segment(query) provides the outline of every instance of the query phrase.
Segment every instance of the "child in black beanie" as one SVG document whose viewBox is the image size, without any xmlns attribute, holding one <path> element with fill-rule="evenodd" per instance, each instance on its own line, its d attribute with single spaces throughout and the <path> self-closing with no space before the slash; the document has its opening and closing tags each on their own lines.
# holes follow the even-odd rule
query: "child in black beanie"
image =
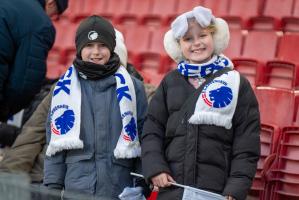
<svg viewBox="0 0 299 200">
<path fill-rule="evenodd" d="M 47 142 L 48 146 L 44 166 L 44 184 L 51 188 L 64 188 L 66 195 L 75 192 L 85 193 L 109 199 L 118 199 L 118 195 L 122 192 L 125 187 L 133 187 L 133 178 L 130 173 L 140 167 L 140 151 L 139 137 L 141 133 L 147 107 L 147 100 L 142 82 L 130 76 L 120 61 L 119 57 L 114 51 L 116 43 L 115 30 L 110 22 L 100 16 L 91 16 L 81 22 L 76 33 L 76 44 L 77 54 L 72 66 L 68 70 L 60 79 L 53 91 L 50 109 L 47 122 Z"/>
</svg>

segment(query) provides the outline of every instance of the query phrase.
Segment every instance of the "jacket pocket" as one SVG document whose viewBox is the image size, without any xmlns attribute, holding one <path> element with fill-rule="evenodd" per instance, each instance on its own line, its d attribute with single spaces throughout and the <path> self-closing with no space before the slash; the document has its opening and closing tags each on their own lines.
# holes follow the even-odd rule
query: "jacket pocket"
<svg viewBox="0 0 299 200">
<path fill-rule="evenodd" d="M 135 159 L 118 159 L 113 156 L 115 155 L 112 155 L 112 163 L 116 165 L 119 165 L 123 167 L 129 168 L 133 168 Z"/>
<path fill-rule="evenodd" d="M 84 154 L 80 155 L 77 155 L 67 156 L 65 162 L 67 167 L 66 171 L 65 180 L 65 189 L 68 190 L 79 190 L 88 192 L 92 192 L 94 190 L 94 186 L 96 181 L 95 165 L 95 161 L 93 159 L 93 155 L 91 154 Z"/>
<path fill-rule="evenodd" d="M 65 163 L 69 164 L 78 162 L 83 160 L 87 160 L 91 159 L 93 155 L 91 154 L 85 154 L 81 155 L 77 155 L 67 156 L 65 160 Z"/>
<path fill-rule="evenodd" d="M 119 159 L 115 158 L 112 154 L 111 163 L 111 165 L 110 170 L 108 175 L 111 177 L 111 181 L 114 195 L 116 196 L 120 194 L 126 186 L 127 187 L 132 187 L 133 185 L 133 178 L 130 174 L 134 169 L 134 164 L 135 159 Z"/>
</svg>

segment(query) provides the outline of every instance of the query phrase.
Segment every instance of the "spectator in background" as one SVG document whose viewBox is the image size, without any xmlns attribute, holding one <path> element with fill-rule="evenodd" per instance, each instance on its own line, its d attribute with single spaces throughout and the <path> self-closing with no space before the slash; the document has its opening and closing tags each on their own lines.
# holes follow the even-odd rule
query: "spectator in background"
<svg viewBox="0 0 299 200">
<path fill-rule="evenodd" d="M 6 122 L 8 123 L 0 123 L 0 146 L 5 147 L 9 147 L 12 145 L 22 129 L 22 127 L 31 116 L 41 102 L 48 94 L 51 88 L 51 86 L 58 80 L 54 80 L 46 79 L 43 82 L 42 87 L 39 93 L 35 95 L 34 99 L 31 101 L 30 105 L 13 116 Z"/>
<path fill-rule="evenodd" d="M 55 40 L 55 29 L 50 18 L 61 14 L 68 7 L 68 0 L 1 0 L 0 3 L 0 121 L 6 121 L 13 114 L 28 106 L 30 102 L 39 91 L 45 78 L 46 70 L 46 61 L 48 53 L 52 46 Z"/>
<path fill-rule="evenodd" d="M 233 65 L 230 59 L 221 54 L 228 44 L 229 38 L 229 31 L 227 23 L 222 19 L 214 17 L 210 9 L 199 6 L 177 17 L 171 24 L 171 29 L 165 34 L 164 45 L 167 52 L 178 64 L 177 69 L 167 74 L 162 81 L 149 105 L 147 118 L 145 122 L 141 141 L 142 147 L 142 169 L 147 181 L 159 188 L 158 200 L 168 199 L 177 200 L 182 199 L 184 189 L 172 186 L 172 181 L 223 195 L 229 200 L 244 200 L 250 187 L 255 174 L 260 152 L 259 134 L 260 130 L 260 115 L 256 98 L 248 80 L 233 69 Z"/>
</svg>

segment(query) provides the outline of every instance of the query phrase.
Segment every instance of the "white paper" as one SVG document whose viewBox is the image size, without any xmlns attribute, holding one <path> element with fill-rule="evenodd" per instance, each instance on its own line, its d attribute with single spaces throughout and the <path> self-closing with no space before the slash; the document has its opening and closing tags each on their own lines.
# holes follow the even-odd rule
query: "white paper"
<svg viewBox="0 0 299 200">
<path fill-rule="evenodd" d="M 185 186 L 182 200 L 225 200 L 225 197 L 221 195 L 214 193 L 199 189 L 187 186 Z"/>
</svg>

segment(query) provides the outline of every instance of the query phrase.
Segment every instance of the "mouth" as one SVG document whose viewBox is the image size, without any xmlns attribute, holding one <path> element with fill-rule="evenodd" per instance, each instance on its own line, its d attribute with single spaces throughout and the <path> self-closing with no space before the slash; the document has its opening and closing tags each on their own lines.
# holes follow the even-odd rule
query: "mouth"
<svg viewBox="0 0 299 200">
<path fill-rule="evenodd" d="M 206 48 L 199 48 L 201 49 L 196 49 L 190 51 L 193 53 L 200 53 L 204 51 L 205 51 Z"/>
<path fill-rule="evenodd" d="M 90 58 L 90 62 L 97 63 L 101 62 L 102 60 L 102 58 Z"/>
</svg>

